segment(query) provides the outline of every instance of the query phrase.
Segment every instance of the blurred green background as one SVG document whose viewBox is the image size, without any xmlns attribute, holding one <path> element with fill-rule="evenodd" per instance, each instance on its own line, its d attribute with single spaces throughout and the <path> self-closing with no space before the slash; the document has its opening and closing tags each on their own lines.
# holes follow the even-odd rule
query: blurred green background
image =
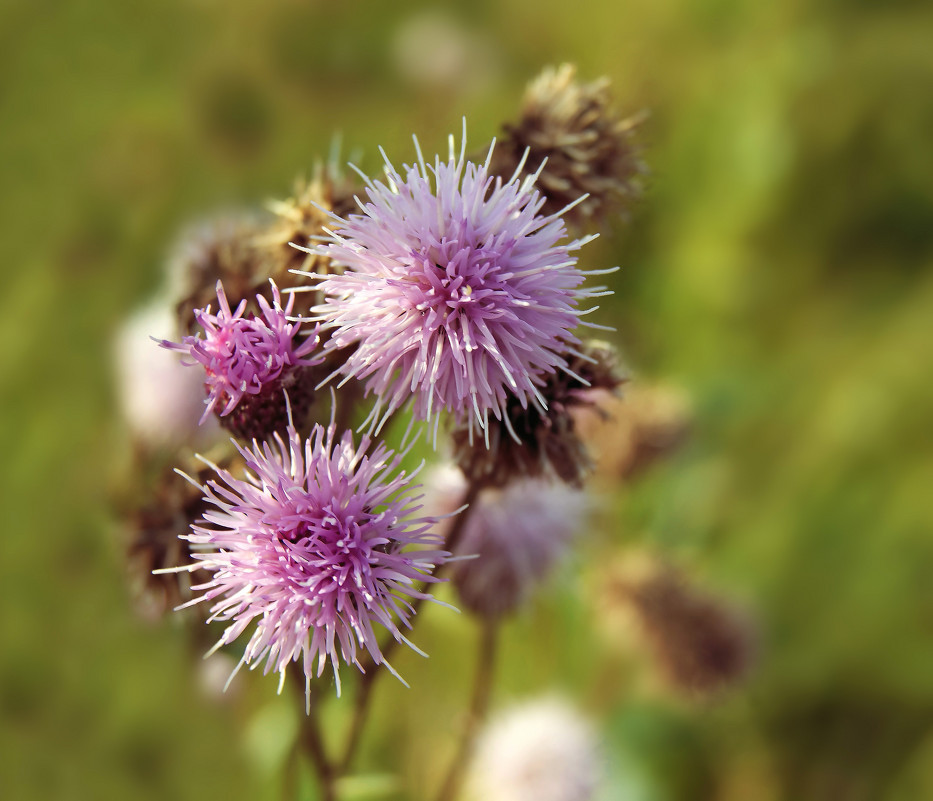
<svg viewBox="0 0 933 801">
<path fill-rule="evenodd" d="M 514 115 L 525 83 L 547 64 L 574 61 L 584 81 L 608 75 L 620 111 L 651 110 L 641 137 L 653 176 L 631 222 L 583 251 L 587 266 L 623 265 L 606 315 L 635 374 L 681 386 L 694 404 L 694 432 L 687 447 L 627 490 L 569 568 L 508 630 L 495 706 L 559 687 L 598 716 L 612 769 L 607 799 L 761 801 L 806 799 L 911 801 L 933 797 L 933 152 L 933 6 L 917 2 L 686 0 L 573 3 L 537 0 L 424 3 L 172 0 L 149 3 L 6 0 L 0 6 L 0 231 L 6 311 L 0 321 L 4 531 L 0 543 L 0 794 L 11 799 L 279 798 L 282 759 L 296 721 L 290 698 L 275 699 L 275 679 L 245 682 L 237 699 L 220 702 L 199 690 L 197 665 L 176 622 L 142 623 L 129 608 L 120 541 L 107 496 L 126 462 L 126 436 L 116 416 L 110 358 L 113 329 L 160 285 L 167 249 L 180 227 L 206 213 L 288 195 L 294 178 L 327 154 L 335 131 L 364 168 L 374 169 L 380 143 L 396 163 L 412 158 L 411 132 L 432 152 L 468 117 L 471 141 L 478 146 Z M 684 703 L 639 678 L 651 667 L 637 651 L 620 659 L 597 630 L 587 565 L 631 546 L 661 550 L 722 593 L 742 599 L 760 622 L 761 658 L 748 685 L 714 703 Z M 436 609 L 429 612 L 418 640 L 433 656 L 399 660 L 413 690 L 384 682 L 359 768 L 401 774 L 404 790 L 380 797 L 420 798 L 435 780 L 466 685 L 471 623 Z"/>
</svg>

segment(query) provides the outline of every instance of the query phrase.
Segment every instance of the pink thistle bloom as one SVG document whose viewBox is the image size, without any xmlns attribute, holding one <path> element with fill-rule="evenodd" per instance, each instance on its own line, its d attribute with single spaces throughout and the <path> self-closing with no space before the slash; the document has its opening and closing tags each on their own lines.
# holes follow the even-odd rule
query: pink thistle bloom
<svg viewBox="0 0 933 801">
<path fill-rule="evenodd" d="M 456 552 L 463 560 L 456 562 L 451 579 L 462 607 L 479 616 L 496 619 L 514 612 L 562 559 L 578 533 L 586 527 L 592 503 L 588 494 L 563 483 L 537 479 L 520 478 L 500 488 L 485 488 L 479 493 L 464 524 Z M 426 508 L 440 516 L 454 512 L 464 500 L 468 483 L 462 472 L 451 464 L 443 464 L 429 471 L 426 481 Z M 448 527 L 445 521 L 441 526 L 443 532 Z"/>
<path fill-rule="evenodd" d="M 410 628 L 411 598 L 430 598 L 415 583 L 439 581 L 429 574 L 450 555 L 441 549 L 442 539 L 433 532 L 437 517 L 411 517 L 422 508 L 409 496 L 411 475 L 397 471 L 402 457 L 380 444 L 367 454 L 371 440 L 365 437 L 357 450 L 348 431 L 338 441 L 333 423 L 326 429 L 317 424 L 306 441 L 289 424 L 287 443 L 276 433 L 273 441 L 237 447 L 247 466 L 243 480 L 212 464 L 218 478 L 201 485 L 186 475 L 215 509 L 205 513 L 203 524 L 194 524 L 186 538 L 195 548 L 193 564 L 170 569 L 176 571 L 212 570 L 212 580 L 191 588 L 202 595 L 179 608 L 206 601 L 212 602 L 210 619 L 230 622 L 213 651 L 236 640 L 253 622 L 255 627 L 237 669 L 244 664 L 278 672 L 283 683 L 288 663 L 300 662 L 308 683 L 330 660 L 340 694 L 339 663 L 359 665 L 358 649 L 363 649 L 397 676 L 380 651 L 375 623 L 418 652 L 399 627 Z"/>
<path fill-rule="evenodd" d="M 452 578 L 462 605 L 475 614 L 490 618 L 498 618 L 514 612 L 563 557 L 576 534 L 584 525 L 590 504 L 586 494 L 564 484 L 526 478 L 510 484 L 503 489 L 485 489 L 479 495 L 475 508 L 466 522 L 458 553 L 477 556 L 459 563 Z"/>
<path fill-rule="evenodd" d="M 204 422 L 218 406 L 222 407 L 218 414 L 222 417 L 231 413 L 245 395 L 258 395 L 286 372 L 302 366 L 313 366 L 322 362 L 323 356 L 308 357 L 319 343 L 318 327 L 297 346 L 295 339 L 301 324 L 287 321 L 294 304 L 294 296 L 289 297 L 286 307 L 282 309 L 279 290 L 272 280 L 273 305 L 260 295 L 255 296 L 262 316 L 243 316 L 248 302 L 244 299 L 232 312 L 221 281 L 217 281 L 217 295 L 220 308 L 218 314 L 212 314 L 210 306 L 193 312 L 206 337 L 185 335 L 180 343 L 162 340 L 158 342 L 165 348 L 186 353 L 204 368 L 208 398 L 200 422 Z"/>
<path fill-rule="evenodd" d="M 540 390 L 547 374 L 568 370 L 567 356 L 579 342 L 572 332 L 584 311 L 577 309 L 581 300 L 602 293 L 581 288 L 586 275 L 577 268 L 574 252 L 594 237 L 567 241 L 561 214 L 539 215 L 545 199 L 533 186 L 535 176 L 520 181 L 517 172 L 506 184 L 488 172 L 490 153 L 482 166 L 465 160 L 465 133 L 458 158 L 451 137 L 449 160 L 427 166 L 415 139 L 418 163 L 397 171 L 386 157 L 386 183 L 365 178 L 368 203 L 359 202 L 363 213 L 335 219 L 331 242 L 320 245 L 318 251 L 348 268 L 342 275 L 327 275 L 319 281 L 326 301 L 312 309 L 325 328 L 333 329 L 326 350 L 358 345 L 337 372 L 363 380 L 377 399 L 370 418 L 376 429 L 411 397 L 416 418 L 435 421 L 442 408 L 485 430 L 490 413 L 503 420 L 507 399 L 516 397 L 524 409 L 530 403 L 548 406 Z"/>
</svg>

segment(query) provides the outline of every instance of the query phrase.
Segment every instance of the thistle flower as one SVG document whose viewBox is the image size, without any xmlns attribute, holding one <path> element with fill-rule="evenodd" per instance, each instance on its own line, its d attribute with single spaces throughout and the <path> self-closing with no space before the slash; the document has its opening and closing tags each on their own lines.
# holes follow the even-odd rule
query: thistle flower
<svg viewBox="0 0 933 801">
<path fill-rule="evenodd" d="M 195 311 L 195 316 L 206 336 L 185 336 L 180 344 L 164 340 L 159 343 L 167 349 L 186 353 L 205 369 L 205 384 L 208 394 L 201 420 L 202 424 L 215 410 L 223 424 L 236 434 L 247 438 L 261 437 L 278 428 L 286 417 L 282 389 L 289 389 L 303 412 L 311 402 L 310 386 L 298 380 L 297 369 L 320 364 L 321 355 L 310 356 L 319 341 L 317 328 L 299 344 L 295 343 L 301 323 L 289 323 L 287 317 L 294 305 L 294 295 L 290 296 L 286 307 L 282 309 L 278 288 L 272 282 L 273 306 L 263 296 L 256 296 L 262 317 L 245 317 L 246 300 L 232 312 L 222 285 L 218 280 L 216 290 L 220 308 L 217 316 L 211 313 L 210 306 Z M 227 418 L 247 398 L 237 415 Z"/>
<path fill-rule="evenodd" d="M 471 777 L 472 797 L 486 801 L 588 801 L 594 797 L 603 773 L 603 760 L 597 738 L 589 723 L 568 703 L 556 698 L 543 698 L 514 708 L 492 721 L 479 740 Z"/>
<path fill-rule="evenodd" d="M 549 374 L 567 369 L 567 356 L 579 341 L 572 332 L 580 317 L 579 301 L 602 293 L 581 288 L 585 274 L 577 268 L 575 253 L 589 238 L 562 243 L 566 233 L 560 214 L 540 215 L 544 199 L 533 187 L 534 177 L 502 183 L 491 175 L 487 166 L 465 161 L 465 138 L 458 158 L 451 137 L 449 160 L 427 166 L 416 143 L 418 162 L 398 172 L 386 159 L 386 184 L 365 178 L 368 203 L 359 203 L 363 213 L 335 219 L 331 242 L 320 246 L 320 252 L 348 267 L 342 275 L 326 276 L 319 285 L 327 300 L 313 309 L 325 329 L 333 329 L 326 349 L 360 345 L 336 372 L 364 381 L 377 400 L 370 417 L 375 428 L 413 396 L 415 418 L 435 421 L 442 408 L 485 430 L 490 416 L 503 420 L 509 398 L 515 398 L 522 409 L 532 402 L 547 407 L 540 390 Z"/>
<path fill-rule="evenodd" d="M 481 492 L 464 527 L 457 553 L 476 557 L 457 563 L 452 579 L 463 607 L 481 617 L 498 618 L 513 612 L 565 553 L 568 545 L 583 523 L 589 504 L 584 493 L 566 486 L 538 480 L 522 480 L 511 484 L 503 490 L 487 489 Z M 457 507 L 452 498 L 462 499 L 464 483 L 460 475 L 460 492 L 455 494 L 451 480 L 452 470 L 442 472 L 437 502 L 440 510 L 447 511 Z"/>
<path fill-rule="evenodd" d="M 376 624 L 416 650 L 399 629 L 410 626 L 411 598 L 430 598 L 416 587 L 416 581 L 437 581 L 429 573 L 449 555 L 440 549 L 441 541 L 431 530 L 437 520 L 433 517 L 409 517 L 421 509 L 410 496 L 410 476 L 398 469 L 402 457 L 380 444 L 367 454 L 371 441 L 365 437 L 357 450 L 348 431 L 338 441 L 333 423 L 326 429 L 317 424 L 304 442 L 290 423 L 285 442 L 277 432 L 273 440 L 237 448 L 246 463 L 246 476 L 239 480 L 226 470 L 215 467 L 217 477 L 202 484 L 190 479 L 213 507 L 186 537 L 194 549 L 194 565 L 181 565 L 176 571 L 206 570 L 213 573 L 211 580 L 191 588 L 203 594 L 184 606 L 205 601 L 211 603 L 209 619 L 230 622 L 214 649 L 234 642 L 252 623 L 256 624 L 240 663 L 278 672 L 283 683 L 288 663 L 298 661 L 309 683 L 330 661 L 340 693 L 340 663 L 359 665 L 358 648 L 369 652 L 374 662 L 394 671 L 384 659 L 377 639 Z"/>
<path fill-rule="evenodd" d="M 452 433 L 455 461 L 472 481 L 484 485 L 501 487 L 514 480 L 526 477 L 556 478 L 578 488 L 593 465 L 587 448 L 578 433 L 574 414 L 580 409 L 597 408 L 598 390 L 613 392 L 625 381 L 618 367 L 615 352 L 608 343 L 589 341 L 581 346 L 580 353 L 570 359 L 570 371 L 550 374 L 540 392 L 547 401 L 546 409 L 531 403 L 524 409 L 512 398 L 508 399 L 502 421 L 490 421 L 487 447 L 472 440 L 468 427 L 455 427 Z"/>
<path fill-rule="evenodd" d="M 580 229 L 592 220 L 606 217 L 613 210 L 624 207 L 641 193 L 640 177 L 646 172 L 633 141 L 633 133 L 641 121 L 640 117 L 621 119 L 611 110 L 608 78 L 583 85 L 575 80 L 575 67 L 566 63 L 558 68 L 548 68 L 530 84 L 525 94 L 521 116 L 516 123 L 505 125 L 505 135 L 492 163 L 492 173 L 503 176 L 510 175 L 517 169 L 526 173 L 539 171 L 537 183 L 546 200 L 543 208 L 544 214 L 558 211 L 582 195 L 588 196 L 567 215 L 568 224 Z"/>
</svg>

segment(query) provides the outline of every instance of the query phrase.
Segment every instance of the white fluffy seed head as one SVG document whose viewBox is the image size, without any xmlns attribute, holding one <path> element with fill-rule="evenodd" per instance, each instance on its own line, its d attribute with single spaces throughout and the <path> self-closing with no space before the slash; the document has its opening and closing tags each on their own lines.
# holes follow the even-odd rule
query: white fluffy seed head
<svg viewBox="0 0 933 801">
<path fill-rule="evenodd" d="M 543 698 L 511 709 L 492 721 L 481 737 L 471 771 L 470 784 L 471 798 L 477 801 L 590 801 L 598 788 L 602 773 L 602 761 L 597 737 L 589 723 L 567 702 L 557 698 Z"/>
</svg>

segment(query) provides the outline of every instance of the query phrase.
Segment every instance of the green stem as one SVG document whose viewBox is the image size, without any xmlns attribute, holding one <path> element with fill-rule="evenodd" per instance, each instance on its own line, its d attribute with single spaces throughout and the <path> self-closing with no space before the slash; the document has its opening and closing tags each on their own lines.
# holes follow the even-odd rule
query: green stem
<svg viewBox="0 0 933 801">
<path fill-rule="evenodd" d="M 437 801 L 452 801 L 456 798 L 472 754 L 480 725 L 485 718 L 489 703 L 494 678 L 499 626 L 497 619 L 483 619 L 481 631 L 478 658 L 471 700 L 457 747 L 437 796 Z"/>
<path fill-rule="evenodd" d="M 322 801 L 337 801 L 336 786 L 337 772 L 326 751 L 320 725 L 319 707 L 320 703 L 320 690 L 316 681 L 312 681 L 308 693 L 308 714 L 300 716 L 298 743 L 311 759 L 320 788 Z M 295 678 L 295 686 L 300 690 L 303 706 L 306 689 L 304 674 L 298 671 L 292 671 L 290 675 Z"/>
<path fill-rule="evenodd" d="M 372 691 L 379 676 L 386 672 L 368 655 L 363 661 L 363 672 L 359 681 L 350 730 L 343 754 L 337 765 L 337 774 L 342 776 L 348 772 L 358 748 L 368 716 Z M 460 543 L 469 516 L 474 507 L 481 487 L 472 482 L 468 488 L 464 502 L 468 507 L 454 518 L 445 542 L 445 549 L 453 554 Z M 399 644 L 398 640 L 390 637 L 381 648 L 383 659 L 388 659 Z M 426 599 L 423 595 L 412 601 L 412 621 L 416 620 L 419 612 Z M 446 562 L 435 570 L 434 576 L 439 577 L 447 570 Z M 422 592 L 426 594 L 435 585 L 426 583 L 422 588 Z"/>
</svg>

